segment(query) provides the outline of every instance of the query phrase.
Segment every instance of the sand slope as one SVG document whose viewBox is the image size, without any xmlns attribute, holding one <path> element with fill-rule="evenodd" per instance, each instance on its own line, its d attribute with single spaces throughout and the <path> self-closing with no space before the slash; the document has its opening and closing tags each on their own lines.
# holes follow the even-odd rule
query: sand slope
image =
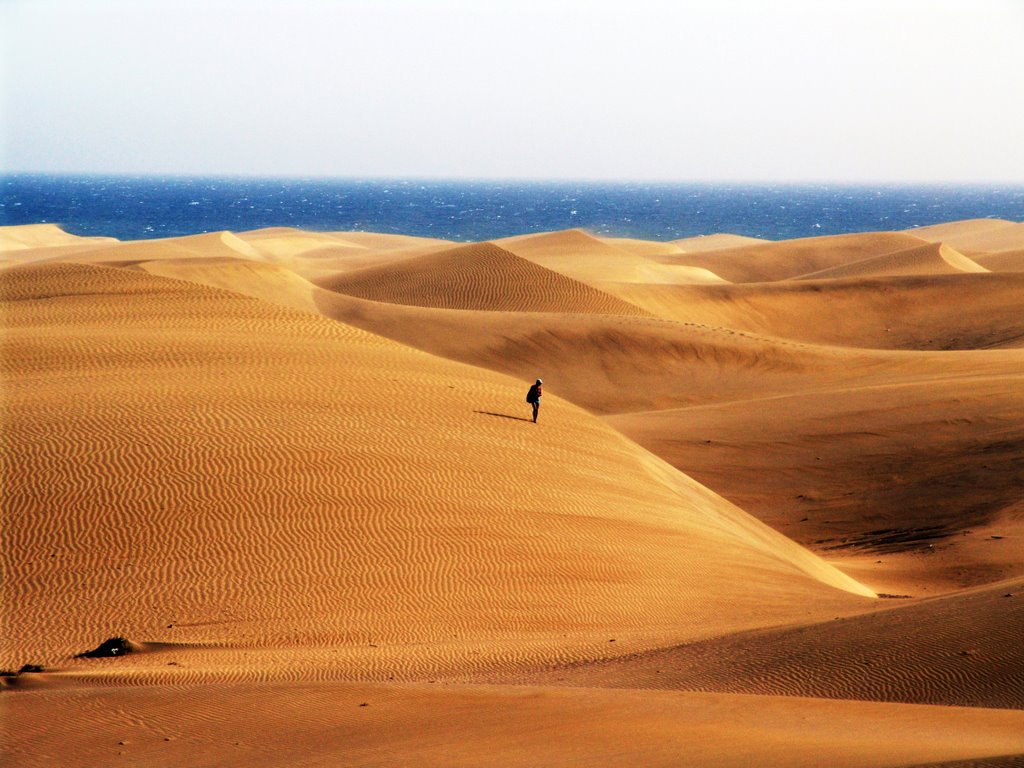
<svg viewBox="0 0 1024 768">
<path fill-rule="evenodd" d="M 717 250 L 689 252 L 676 259 L 675 263 L 705 268 L 733 283 L 767 282 L 791 278 L 845 265 L 872 257 L 920 246 L 923 240 L 903 233 L 880 232 L 821 237 L 757 244 Z"/>
<path fill-rule="evenodd" d="M 65 231 L 55 224 L 33 224 L 25 225 L 0 227 L 0 251 L 7 256 L 11 256 L 9 252 L 50 247 L 92 245 L 118 242 L 115 238 L 105 237 L 83 237 L 74 235 Z"/>
<path fill-rule="evenodd" d="M 752 632 L 639 655 L 552 671 L 534 677 L 535 681 L 578 685 L 697 690 L 998 708 L 1024 708 L 1024 645 L 1017 641 L 1024 624 L 1024 582 L 1019 580 L 921 601 L 891 600 L 892 608 L 872 614 L 801 627 Z"/>
<path fill-rule="evenodd" d="M 601 287 L 608 283 L 698 284 L 722 282 L 720 277 L 708 270 L 684 266 L 661 264 L 654 258 L 650 258 L 652 247 L 627 243 L 625 248 L 617 247 L 612 240 L 600 239 L 580 230 L 562 231 L 506 238 L 494 241 L 500 246 L 533 263 L 588 284 Z M 656 244 L 652 250 L 663 251 L 665 244 Z"/>
<path fill-rule="evenodd" d="M 521 258 L 491 243 L 462 246 L 410 260 L 397 265 L 372 268 L 319 281 L 321 286 L 339 293 L 377 301 L 419 306 L 459 309 L 482 309 L 504 311 L 535 312 L 553 311 L 637 315 L 645 314 L 642 310 L 597 289 Z"/>
<path fill-rule="evenodd" d="M 389 264 L 451 247 L 453 243 L 443 240 L 396 235 L 360 232 L 308 232 L 291 228 L 270 228 L 240 233 L 239 237 L 254 247 L 264 259 L 281 265 L 308 279 L 314 279 L 364 268 Z"/>
<path fill-rule="evenodd" d="M 1019 345 L 1024 330 L 1021 309 L 1024 304 L 1024 279 L 1018 274 L 957 274 L 858 278 L 849 280 L 789 281 L 775 284 L 704 286 L 616 286 L 615 294 L 659 316 L 684 322 L 724 327 L 801 342 L 879 349 L 937 350 L 962 350 Z"/>
<path fill-rule="evenodd" d="M 630 238 L 599 237 L 598 239 L 617 249 L 636 255 L 643 256 L 648 258 L 664 256 L 673 256 L 683 253 L 682 249 L 674 243 Z"/>
<path fill-rule="evenodd" d="M 853 278 L 916 275 L 932 275 L 987 272 L 988 270 L 946 245 L 939 243 L 919 246 L 906 250 L 875 257 L 841 266 L 815 272 L 794 278 L 800 280 Z"/>
<path fill-rule="evenodd" d="M 1024 248 L 1019 248 L 976 255 L 973 260 L 990 271 L 997 272 L 1024 272 Z"/>
<path fill-rule="evenodd" d="M 103 237 L 82 237 L 70 234 L 54 224 L 35 224 L 18 226 L 0 227 L 0 269 L 21 265 L 56 259 L 81 257 L 88 251 L 105 247 L 118 242 L 115 238 Z"/>
<path fill-rule="evenodd" d="M 1000 530 L 983 531 L 1019 500 L 1024 480 L 1024 362 L 1017 351 L 976 361 L 976 372 L 882 386 L 852 387 L 766 399 L 612 417 L 612 425 L 794 539 L 824 551 L 868 551 L 882 556 L 908 549 L 928 552 L 933 577 L 946 582 L 972 583 L 1022 573 L 1024 539 L 989 540 L 989 534 L 1004 534 Z M 986 550 L 1014 552 L 1010 565 L 998 556 L 993 560 Z M 865 573 L 862 577 L 881 591 L 887 591 Z"/>
<path fill-rule="evenodd" d="M 691 253 L 732 248 L 769 242 L 763 239 L 727 233 L 717 233 L 708 235 L 675 240 L 671 242 L 686 253 Z"/>
<path fill-rule="evenodd" d="M 866 592 L 853 581 L 627 441 L 589 414 L 550 397 L 541 427 L 523 421 L 509 405 L 522 399 L 519 381 L 434 358 L 338 323 L 220 291 L 136 272 L 70 264 L 8 270 L 3 277 L 8 327 L 4 350 L 7 452 L 4 457 L 5 638 L 2 664 L 53 663 L 119 632 L 138 640 L 276 647 L 287 656 L 289 646 L 432 643 L 418 662 L 429 667 L 449 643 L 539 634 L 552 648 L 588 643 L 612 630 L 640 636 L 697 636 L 729 627 L 782 621 L 858 600 L 833 587 Z M 514 658 L 522 652 L 495 640 L 489 656 Z M 64 620 L 73 605 L 78 620 Z"/>
<path fill-rule="evenodd" d="M 44 690 L 20 692 L 11 709 L 3 744 L 11 765 L 80 765 L 115 764 L 227 766 L 273 765 L 334 766 L 402 765 L 459 766 L 618 766 L 629 764 L 657 767 L 742 768 L 748 766 L 882 768 L 1004 755 L 1024 750 L 1024 712 L 666 691 L 624 691 L 522 687 L 279 683 L 144 689 L 83 689 L 58 698 Z M 47 727 L 49 719 L 65 724 L 59 729 Z"/>
<path fill-rule="evenodd" d="M 917 228 L 908 231 L 911 235 L 927 240 L 944 242 L 959 250 L 966 252 L 972 255 L 976 252 L 997 251 L 1024 248 L 1024 223 L 995 219 L 976 219 Z"/>
</svg>

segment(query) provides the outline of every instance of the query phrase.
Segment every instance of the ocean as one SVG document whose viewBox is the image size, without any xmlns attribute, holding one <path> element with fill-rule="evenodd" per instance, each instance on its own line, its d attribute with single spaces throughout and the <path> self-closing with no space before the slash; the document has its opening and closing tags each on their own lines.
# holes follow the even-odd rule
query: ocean
<svg viewBox="0 0 1024 768">
<path fill-rule="evenodd" d="M 600 235 L 663 240 L 725 232 L 775 240 L 876 230 L 898 230 L 959 219 L 990 217 L 1024 221 L 1024 186 L 912 186 L 563 182 L 305 179 L 25 175 L 1 176 L 0 225 L 55 222 L 74 234 L 111 236 L 124 240 L 169 237 L 223 230 L 242 231 L 276 225 L 323 231 L 365 230 L 471 241 L 579 227 Z"/>
</svg>

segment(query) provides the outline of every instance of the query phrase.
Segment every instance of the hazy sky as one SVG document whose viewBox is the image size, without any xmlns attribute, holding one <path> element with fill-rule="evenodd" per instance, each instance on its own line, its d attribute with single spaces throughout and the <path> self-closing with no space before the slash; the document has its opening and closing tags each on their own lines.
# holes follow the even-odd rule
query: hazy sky
<svg viewBox="0 0 1024 768">
<path fill-rule="evenodd" d="M 462 0 L 217 1 L 0 0 L 0 167 L 15 171 L 431 177 L 584 178 L 783 181 L 1024 181 L 1024 0 L 900 0 L 729 2 Z"/>
</svg>

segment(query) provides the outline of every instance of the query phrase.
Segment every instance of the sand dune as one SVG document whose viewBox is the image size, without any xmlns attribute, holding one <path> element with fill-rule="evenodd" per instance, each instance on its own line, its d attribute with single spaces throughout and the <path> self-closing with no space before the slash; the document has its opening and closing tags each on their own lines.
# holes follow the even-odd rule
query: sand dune
<svg viewBox="0 0 1024 768">
<path fill-rule="evenodd" d="M 0 454 L 0 669 L 0 747 L 5 764 L 314 765 L 1009 765 L 1024 752 L 1024 613 L 1024 288 L 1015 223 L 984 220 L 914 230 L 773 243 L 726 235 L 664 243 L 559 232 L 467 245 L 389 234 L 272 229 L 133 242 L 75 238 L 53 226 L 0 229 L 4 453 Z M 133 654 L 112 660 L 72 658 L 114 634 L 130 638 Z M 527 421 L 526 384 L 540 374 L 547 384 L 539 425 Z"/>
<path fill-rule="evenodd" d="M 918 580 L 917 589 L 951 588 L 1024 573 L 1024 539 L 991 540 L 990 535 L 1005 532 L 984 529 L 1019 501 L 1024 477 L 1024 360 L 1016 350 L 974 361 L 974 372 L 952 372 L 948 378 L 847 388 L 840 379 L 830 391 L 610 417 L 610 424 L 790 537 L 823 552 L 868 552 L 889 561 L 891 554 L 909 550 L 929 554 L 928 579 Z M 859 575 L 880 592 L 899 589 L 873 579 L 889 570 L 883 567 Z M 1009 566 L 1001 556 L 1008 547 L 1014 554 Z"/>
<path fill-rule="evenodd" d="M 564 396 L 598 414 L 674 407 L 750 396 L 750 392 L 788 392 L 805 384 L 812 371 L 822 371 L 825 377 L 849 370 L 848 352 L 788 344 L 722 328 L 675 323 L 652 318 L 543 314 L 516 316 L 493 312 L 458 312 L 376 304 L 343 297 L 319 295 L 316 303 L 324 314 L 434 354 L 509 374 L 527 382 L 542 370 Z"/>
<path fill-rule="evenodd" d="M 787 279 L 849 264 L 869 258 L 912 248 L 922 244 L 922 240 L 906 234 L 890 232 L 821 237 L 759 244 L 707 251 L 693 251 L 675 259 L 674 263 L 705 268 L 733 283 L 767 282 Z"/>
<path fill-rule="evenodd" d="M 954 357 L 940 353 L 913 353 L 850 349 L 799 343 L 718 326 L 619 316 L 532 314 L 518 316 L 507 313 L 440 310 L 374 303 L 323 292 L 316 295 L 316 305 L 323 314 L 434 354 L 530 380 L 539 370 L 558 383 L 559 392 L 592 412 L 604 414 L 661 409 L 851 387 L 889 386 L 896 382 L 946 381 L 987 371 L 999 373 L 1016 370 L 1016 363 L 1002 351 L 978 352 L 969 357 Z"/>
<path fill-rule="evenodd" d="M 986 268 L 966 257 L 945 244 L 935 243 L 920 246 L 812 273 L 793 278 L 799 280 L 832 279 L 920 275 L 933 275 L 988 272 Z"/>
<path fill-rule="evenodd" d="M 102 248 L 118 242 L 115 238 L 101 237 L 79 237 L 66 232 L 53 223 L 4 227 L 0 227 L 0 270 L 14 266 L 68 258 L 81 258 L 89 251 Z"/>
<path fill-rule="evenodd" d="M 418 237 L 406 235 L 355 231 L 349 232 L 314 232 L 288 227 L 273 227 L 237 233 L 240 238 L 255 245 L 261 250 L 275 251 L 280 255 L 293 256 L 307 251 L 328 247 L 333 247 L 375 251 L 392 251 L 416 247 L 451 244 L 451 241 L 433 238 Z"/>
<path fill-rule="evenodd" d="M 306 312 L 317 312 L 316 295 L 319 289 L 296 273 L 280 265 L 240 259 L 211 257 L 206 259 L 179 259 L 167 258 L 148 261 L 138 264 L 137 268 L 154 275 L 177 279 L 221 289 L 263 300 L 270 303 Z"/>
<path fill-rule="evenodd" d="M 50 259 L 40 260 L 35 263 L 73 261 L 77 263 L 125 266 L 163 259 L 204 259 L 219 258 L 242 259 L 264 262 L 268 261 L 267 257 L 231 232 L 223 231 L 183 237 L 121 242 L 105 247 L 92 249 L 80 254 L 59 254 Z"/>
<path fill-rule="evenodd" d="M 509 768 L 640 765 L 653 767 L 740 768 L 752 765 L 782 768 L 883 768 L 957 760 L 1009 768 L 1010 763 L 976 761 L 1023 750 L 1024 712 L 702 693 L 490 686 L 251 683 L 220 687 L 84 689 L 59 697 L 45 690 L 19 692 L 6 719 L 4 745 L 13 765 L 60 763 L 67 766 L 108 764 L 249 766 L 253 764 L 321 766 L 420 765 Z M 59 730 L 48 726 L 53 720 L 64 724 Z"/>
<path fill-rule="evenodd" d="M 768 242 L 762 239 L 739 235 L 723 233 L 718 233 L 675 240 L 671 242 L 685 252 L 690 253 L 727 249 Z"/>
<path fill-rule="evenodd" d="M 331 248 L 340 251 L 353 251 L 357 252 L 370 250 L 365 246 L 333 233 L 323 232 L 307 232 L 292 228 L 268 228 L 240 233 L 239 238 L 250 244 L 259 252 L 268 256 L 273 260 L 290 260 L 309 251 L 327 248 Z"/>
<path fill-rule="evenodd" d="M 529 678 L 535 683 L 556 682 L 578 685 L 691 690 L 899 702 L 1005 709 L 1024 709 L 1024 645 L 1019 642 L 1019 631 L 1024 625 L 1024 581 L 1017 580 L 921 601 L 891 600 L 891 609 L 807 626 L 751 632 L 623 658 L 554 670 Z"/>
<path fill-rule="evenodd" d="M 68 233 L 55 224 L 33 224 L 27 225 L 0 227 L 0 252 L 6 253 L 12 251 L 62 246 L 78 246 L 117 242 L 115 238 L 103 237 L 82 237 Z"/>
<path fill-rule="evenodd" d="M 599 237 L 600 240 L 617 249 L 636 255 L 647 257 L 672 256 L 682 253 L 682 249 L 673 242 L 662 242 L 631 238 Z"/>
<path fill-rule="evenodd" d="M 595 288 L 519 257 L 491 243 L 482 243 L 463 246 L 405 261 L 399 265 L 366 269 L 319 282 L 321 286 L 336 292 L 376 301 L 409 305 L 458 309 L 479 309 L 527 312 L 555 311 L 634 315 L 643 315 L 644 311 Z"/>
<path fill-rule="evenodd" d="M 722 282 L 721 277 L 706 269 L 695 269 L 687 265 L 663 264 L 645 254 L 638 253 L 636 246 L 620 248 L 580 230 L 564 231 L 520 236 L 496 240 L 497 245 L 529 261 L 579 281 L 601 288 L 608 283 L 634 283 L 677 284 Z"/>
<path fill-rule="evenodd" d="M 266 259 L 285 266 L 308 279 L 317 279 L 359 269 L 387 264 L 442 250 L 455 244 L 445 240 L 363 232 L 309 232 L 288 228 L 271 228 L 241 233 L 238 237 L 253 245 Z"/>
<path fill-rule="evenodd" d="M 917 228 L 908 231 L 911 235 L 927 240 L 944 242 L 957 249 L 973 256 L 975 252 L 999 251 L 1024 248 L 1024 223 L 995 219 L 976 219 Z"/>
<path fill-rule="evenodd" d="M 748 332 L 804 342 L 877 349 L 962 350 L 1017 345 L 1024 333 L 1021 309 L 1024 293 L 1024 281 L 1019 274 L 964 274 L 905 276 L 818 281 L 789 281 L 776 284 L 704 286 L 615 286 L 618 296 L 661 317 L 686 322 L 732 328 Z"/>
<path fill-rule="evenodd" d="M 367 232 L 363 231 L 345 231 L 332 233 L 335 235 L 374 251 L 391 251 L 430 246 L 453 245 L 453 241 L 437 238 L 433 238 L 392 233 Z"/>
<path fill-rule="evenodd" d="M 975 256 L 973 260 L 990 271 L 997 272 L 1024 272 L 1024 248 L 979 254 Z"/>
<path fill-rule="evenodd" d="M 615 630 L 634 637 L 703 636 L 717 628 L 773 623 L 862 601 L 834 587 L 866 593 L 858 584 L 628 442 L 587 413 L 551 397 L 541 429 L 516 418 L 520 382 L 428 356 L 347 326 L 239 296 L 132 271 L 70 264 L 8 270 L 3 277 L 9 327 L 4 352 L 7 398 L 3 549 L 8 574 L 3 586 L 7 618 L 2 664 L 56 663 L 114 633 L 149 641 L 288 647 L 296 636 L 318 645 L 433 643 L 418 663 L 430 668 L 434 654 L 456 653 L 470 641 L 491 638 L 490 657 L 517 657 L 499 638 L 543 635 L 550 655 Z M 60 370 L 50 387 L 39 382 Z M 64 620 L 71 605 L 80 619 Z"/>
</svg>

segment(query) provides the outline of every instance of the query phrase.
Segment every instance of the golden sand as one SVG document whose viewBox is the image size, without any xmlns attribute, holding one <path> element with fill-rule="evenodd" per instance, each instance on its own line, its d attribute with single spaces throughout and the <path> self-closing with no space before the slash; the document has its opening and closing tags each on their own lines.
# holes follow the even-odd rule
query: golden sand
<svg viewBox="0 0 1024 768">
<path fill-rule="evenodd" d="M 134 242 L 75 237 L 51 225 L 0 228 L 0 298 L 3 302 L 2 617 L 0 668 L 43 667 L 0 678 L 2 751 L 9 765 L 695 765 L 922 765 L 1024 754 L 1024 282 L 1022 225 L 982 219 L 914 230 L 768 243 L 726 234 L 668 243 L 597 237 L 578 230 L 466 244 L 393 235 L 272 229 Z M 110 660 L 75 658 L 112 635 L 130 639 L 134 653 Z M 522 395 L 537 375 L 546 381 L 539 423 L 533 424 Z"/>
</svg>

